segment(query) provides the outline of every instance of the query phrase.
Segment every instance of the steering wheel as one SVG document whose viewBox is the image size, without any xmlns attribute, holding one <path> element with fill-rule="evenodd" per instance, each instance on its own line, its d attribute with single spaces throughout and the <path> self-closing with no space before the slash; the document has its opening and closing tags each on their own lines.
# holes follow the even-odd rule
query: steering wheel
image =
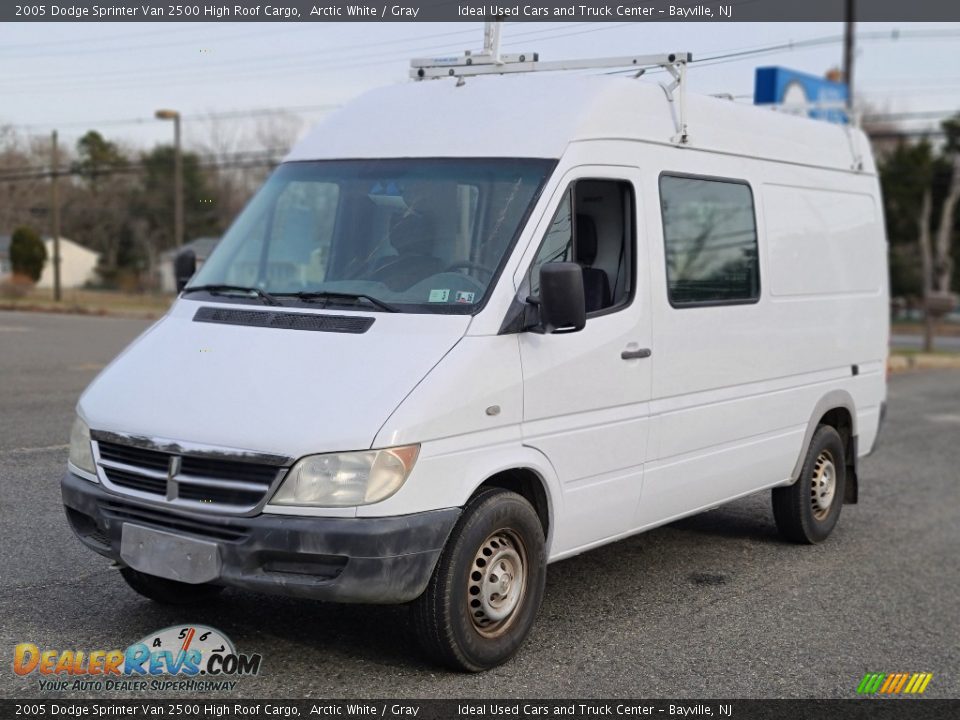
<svg viewBox="0 0 960 720">
<path fill-rule="evenodd" d="M 496 271 L 484 265 L 478 263 L 467 261 L 460 261 L 452 264 L 445 268 L 443 272 L 450 272 L 461 269 L 476 270 L 487 274 L 491 279 L 495 275 Z"/>
</svg>

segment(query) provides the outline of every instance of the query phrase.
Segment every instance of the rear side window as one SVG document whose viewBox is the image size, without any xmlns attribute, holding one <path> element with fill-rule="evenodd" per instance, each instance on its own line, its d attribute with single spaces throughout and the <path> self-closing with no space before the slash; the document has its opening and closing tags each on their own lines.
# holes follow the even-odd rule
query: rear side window
<svg viewBox="0 0 960 720">
<path fill-rule="evenodd" d="M 757 236 L 753 198 L 750 187 L 744 182 L 670 175 L 661 175 L 660 180 L 661 207 L 664 231 L 668 295 L 671 305 L 678 307 L 718 304 L 750 303 L 759 300 L 760 288 Z"/>
</svg>

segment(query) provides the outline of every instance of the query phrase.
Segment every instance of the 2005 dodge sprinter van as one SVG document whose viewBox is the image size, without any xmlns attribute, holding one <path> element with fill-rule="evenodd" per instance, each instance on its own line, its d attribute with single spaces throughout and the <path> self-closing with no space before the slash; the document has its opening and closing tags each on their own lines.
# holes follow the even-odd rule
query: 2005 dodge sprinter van
<svg viewBox="0 0 960 720">
<path fill-rule="evenodd" d="M 255 196 L 167 313 L 105 369 L 80 398 L 62 494 L 70 524 L 85 546 L 118 562 L 131 588 L 160 602 L 202 601 L 227 586 L 333 601 L 412 604 L 417 634 L 432 657 L 455 668 L 480 671 L 509 659 L 527 636 L 542 601 L 546 564 L 759 491 L 772 489 L 774 518 L 783 536 L 800 543 L 820 543 L 834 530 L 843 505 L 858 499 L 857 463 L 874 446 L 885 402 L 888 323 L 886 244 L 877 177 L 865 136 L 851 128 L 705 97 L 687 97 L 680 138 L 676 102 L 658 86 L 624 78 L 526 75 L 417 82 L 375 91 L 336 112 L 299 143 Z"/>
</svg>

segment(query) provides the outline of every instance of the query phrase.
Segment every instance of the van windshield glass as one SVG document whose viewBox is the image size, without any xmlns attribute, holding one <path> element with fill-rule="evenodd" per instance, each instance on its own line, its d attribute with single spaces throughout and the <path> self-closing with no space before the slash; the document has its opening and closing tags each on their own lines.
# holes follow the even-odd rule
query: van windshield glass
<svg viewBox="0 0 960 720">
<path fill-rule="evenodd" d="M 515 159 L 403 159 L 292 162 L 281 165 L 242 212 L 187 287 L 203 292 L 202 286 L 228 286 L 257 289 L 284 304 L 355 305 L 369 311 L 389 309 L 410 312 L 472 313 L 484 300 L 555 162 L 547 160 Z M 253 293 L 214 293 L 220 302 L 252 302 Z"/>
</svg>

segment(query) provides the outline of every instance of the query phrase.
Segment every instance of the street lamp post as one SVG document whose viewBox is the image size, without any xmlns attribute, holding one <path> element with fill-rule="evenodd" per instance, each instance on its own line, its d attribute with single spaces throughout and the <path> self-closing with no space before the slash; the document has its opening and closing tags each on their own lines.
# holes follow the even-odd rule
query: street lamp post
<svg viewBox="0 0 960 720">
<path fill-rule="evenodd" d="M 155 111 L 155 118 L 162 120 L 172 120 L 174 124 L 174 243 L 177 248 L 182 247 L 184 240 L 183 177 L 181 142 L 181 117 L 179 112 L 167 109 L 163 109 Z"/>
</svg>

